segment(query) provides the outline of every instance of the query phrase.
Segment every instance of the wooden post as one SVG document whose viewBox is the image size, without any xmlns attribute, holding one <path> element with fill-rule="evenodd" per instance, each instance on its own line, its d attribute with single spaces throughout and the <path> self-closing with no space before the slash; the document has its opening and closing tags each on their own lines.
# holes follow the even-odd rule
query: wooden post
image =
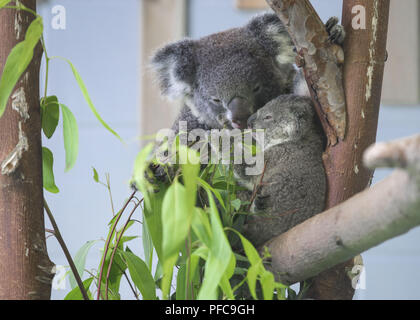
<svg viewBox="0 0 420 320">
<path fill-rule="evenodd" d="M 141 133 L 142 136 L 154 135 L 159 129 L 171 127 L 179 112 L 181 104 L 167 101 L 161 95 L 158 87 L 155 83 L 155 78 L 150 66 L 150 59 L 156 50 L 168 42 L 179 40 L 185 36 L 187 27 L 186 19 L 187 9 L 187 4 L 185 0 L 145 0 L 141 2 L 142 4 L 142 16 L 141 20 L 142 24 L 142 67 L 145 71 L 142 76 L 141 83 Z"/>
<path fill-rule="evenodd" d="M 41 149 L 41 125 L 39 99 L 39 71 L 42 52 L 41 46 L 37 45 L 33 60 L 15 87 L 3 115 L 0 119 L 0 277 L 0 299 L 50 299 L 53 263 L 48 259 L 45 237 L 43 206 L 42 154 Z M 0 9 L 0 73 L 3 69 L 7 58 L 14 45 L 23 40 L 27 29 L 34 16 L 26 12 L 9 9 Z M 24 0 L 20 2 L 35 11 L 36 0 Z"/>
</svg>

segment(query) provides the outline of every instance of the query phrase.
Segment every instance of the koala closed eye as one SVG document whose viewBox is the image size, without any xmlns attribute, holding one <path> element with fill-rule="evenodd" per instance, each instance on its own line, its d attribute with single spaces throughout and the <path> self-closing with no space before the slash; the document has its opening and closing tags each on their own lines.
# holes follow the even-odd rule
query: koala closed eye
<svg viewBox="0 0 420 320">
<path fill-rule="evenodd" d="M 261 91 L 262 87 L 261 85 L 257 85 L 253 90 L 254 93 L 257 93 Z"/>
<path fill-rule="evenodd" d="M 211 101 L 215 104 L 220 105 L 222 102 L 220 99 L 216 98 L 211 98 Z"/>
</svg>

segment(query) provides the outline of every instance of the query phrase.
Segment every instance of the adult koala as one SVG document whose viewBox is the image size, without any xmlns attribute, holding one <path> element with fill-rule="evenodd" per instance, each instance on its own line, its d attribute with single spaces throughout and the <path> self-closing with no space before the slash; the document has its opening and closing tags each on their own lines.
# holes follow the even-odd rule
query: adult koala
<svg viewBox="0 0 420 320">
<path fill-rule="evenodd" d="M 204 129 L 239 128 L 245 128 L 249 117 L 268 102 L 280 95 L 292 93 L 294 85 L 301 94 L 307 91 L 306 82 L 294 82 L 296 71 L 293 65 L 295 61 L 294 47 L 290 38 L 282 23 L 274 13 L 268 13 L 257 16 L 245 26 L 210 35 L 198 40 L 185 39 L 168 45 L 157 51 L 152 60 L 152 64 L 158 75 L 162 94 L 173 99 L 184 99 L 184 105 L 172 129 L 178 130 L 178 121 L 188 121 L 188 129 L 200 128 Z M 344 31 L 341 26 L 337 24 L 338 18 L 331 18 L 326 25 L 331 41 L 339 43 L 344 39 Z"/>
<path fill-rule="evenodd" d="M 291 40 L 283 25 L 275 14 L 263 14 L 250 21 L 248 25 L 207 36 L 198 40 L 187 39 L 167 45 L 158 51 L 153 58 L 152 63 L 159 77 L 162 94 L 172 99 L 183 98 L 185 103 L 175 123 L 173 129 L 178 130 L 178 121 L 188 121 L 188 129 L 201 128 L 205 129 L 230 128 L 245 128 L 249 117 L 268 102 L 279 95 L 291 93 L 295 74 L 294 64 L 295 56 Z"/>
</svg>

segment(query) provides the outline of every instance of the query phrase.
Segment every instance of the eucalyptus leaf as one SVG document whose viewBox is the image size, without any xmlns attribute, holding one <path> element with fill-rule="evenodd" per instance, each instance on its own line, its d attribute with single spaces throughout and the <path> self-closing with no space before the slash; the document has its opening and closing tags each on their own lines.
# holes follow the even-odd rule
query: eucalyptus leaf
<svg viewBox="0 0 420 320">
<path fill-rule="evenodd" d="M 65 58 L 61 57 L 51 57 L 61 59 L 67 62 L 69 65 L 71 69 L 77 83 L 82 93 L 84 98 L 92 112 L 97 119 L 102 125 L 105 128 L 122 142 L 123 142 L 122 138 L 104 121 L 98 112 L 93 103 L 89 94 L 86 86 L 84 82 L 79 73 L 71 61 Z"/>
<path fill-rule="evenodd" d="M 97 170 L 93 167 L 92 166 L 93 172 L 93 178 L 95 182 L 99 183 L 99 176 Z"/>
<path fill-rule="evenodd" d="M 59 120 L 59 115 L 60 113 L 58 100 L 56 96 L 50 96 L 41 100 L 41 104 L 42 126 L 43 131 L 46 137 L 49 139 L 52 137 L 57 127 Z"/>
<path fill-rule="evenodd" d="M 162 250 L 164 258 L 163 268 L 164 270 L 164 277 L 162 285 L 162 290 L 165 298 L 169 293 L 172 274 L 172 270 L 176 262 L 179 252 L 182 247 L 190 229 L 192 217 L 192 210 L 188 210 L 188 199 L 185 187 L 176 179 L 167 191 L 163 200 L 162 209 L 162 221 L 164 221 L 162 233 Z"/>
<path fill-rule="evenodd" d="M 47 148 L 46 147 L 42 147 L 42 152 L 43 174 L 43 185 L 46 190 L 52 193 L 57 193 L 60 191 L 59 190 L 55 183 L 53 169 L 53 155 L 51 151 Z"/>
<path fill-rule="evenodd" d="M 82 278 L 84 271 L 86 262 L 86 258 L 88 253 L 91 248 L 97 241 L 98 240 L 93 240 L 87 242 L 79 249 L 74 258 L 74 262 L 79 275 Z M 77 286 L 77 282 L 76 281 L 73 273 L 71 272 L 69 275 L 69 280 L 71 288 L 75 288 Z"/>
<path fill-rule="evenodd" d="M 275 286 L 275 281 L 274 276 L 271 272 L 267 271 L 266 271 L 261 274 L 260 280 L 262 288 L 264 301 L 265 300 L 272 300 L 273 298 Z"/>
<path fill-rule="evenodd" d="M 68 171 L 74 167 L 76 161 L 78 156 L 79 144 L 79 139 L 78 128 L 76 120 L 73 114 L 68 107 L 67 108 L 64 104 L 60 104 L 63 116 L 63 131 L 64 145 L 66 156 L 66 171 Z"/>
<path fill-rule="evenodd" d="M 145 262 L 149 269 L 153 268 L 152 267 L 153 251 L 153 244 L 152 239 L 147 226 L 147 222 L 145 218 L 142 224 L 142 241 L 145 259 Z"/>
<path fill-rule="evenodd" d="M 76 287 L 70 291 L 66 296 L 64 299 L 65 300 L 83 300 L 83 297 L 79 287 Z M 94 278 L 92 277 L 83 281 L 83 285 L 88 294 L 89 299 L 92 299 L 91 293 L 90 293 L 89 289 Z"/>
<path fill-rule="evenodd" d="M 222 225 L 215 201 L 214 201 L 212 193 L 208 190 L 208 194 L 210 209 L 210 217 L 212 232 L 212 239 L 208 258 L 206 262 L 203 282 L 197 299 L 217 299 L 217 288 L 224 274 L 229 266 L 233 254 Z"/>
<path fill-rule="evenodd" d="M 9 54 L 3 69 L 0 81 L 0 119 L 4 112 L 9 98 L 18 81 L 32 60 L 34 52 L 34 49 L 41 37 L 43 30 L 42 17 L 37 17 L 29 26 L 25 35 L 25 39 L 14 47 Z"/>
<path fill-rule="evenodd" d="M 156 292 L 155 283 L 153 278 L 145 262 L 131 252 L 124 251 L 120 253 L 126 261 L 130 275 L 133 281 L 136 286 L 140 291 L 144 300 L 156 300 Z"/>
<path fill-rule="evenodd" d="M 241 206 L 241 200 L 237 198 L 238 199 L 231 200 L 231 203 L 232 207 L 236 210 L 234 211 L 239 211 L 239 210 Z"/>
<path fill-rule="evenodd" d="M 5 6 L 10 2 L 12 1 L 10 0 L 0 0 L 0 8 L 4 7 Z"/>
</svg>

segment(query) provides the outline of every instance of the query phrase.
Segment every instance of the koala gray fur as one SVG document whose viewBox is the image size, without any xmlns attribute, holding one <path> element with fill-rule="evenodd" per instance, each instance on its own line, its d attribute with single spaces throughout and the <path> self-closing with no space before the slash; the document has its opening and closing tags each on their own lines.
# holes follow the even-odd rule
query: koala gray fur
<svg viewBox="0 0 420 320">
<path fill-rule="evenodd" d="M 295 59 L 292 42 L 284 27 L 275 14 L 265 14 L 256 17 L 245 26 L 210 35 L 198 40 L 187 39 L 165 46 L 156 53 L 152 60 L 153 65 L 158 75 L 161 89 L 163 94 L 171 98 L 180 98 L 184 100 L 185 104 L 176 122 L 187 119 L 193 123 L 188 125 L 189 129 L 193 129 L 192 124 L 204 129 L 239 128 L 246 128 L 246 119 L 269 101 L 283 94 L 292 93 L 293 79 L 296 72 L 293 66 Z"/>
<path fill-rule="evenodd" d="M 248 117 L 271 100 L 280 95 L 294 93 L 301 95 L 308 95 L 307 84 L 302 76 L 296 77 L 294 46 L 289 35 L 275 13 L 266 13 L 255 17 L 244 27 L 232 29 L 207 36 L 197 40 L 185 39 L 165 46 L 156 52 L 152 60 L 152 65 L 157 73 L 162 94 L 173 99 L 183 99 L 184 105 L 172 129 L 178 130 L 177 123 L 181 121 L 188 121 L 189 129 L 202 128 L 202 129 L 245 128 Z M 338 25 L 338 19 L 333 17 L 326 24 L 327 31 L 330 35 L 330 41 L 341 44 L 345 34 L 342 26 Z"/>
<path fill-rule="evenodd" d="M 307 85 L 301 73 L 296 74 L 294 48 L 291 39 L 278 17 L 273 13 L 267 13 L 256 17 L 243 27 L 232 29 L 195 40 L 187 39 L 169 44 L 157 51 L 151 61 L 157 73 L 162 94 L 170 98 L 183 100 L 184 105 L 173 126 L 175 133 L 179 131 L 179 121 L 188 121 L 188 130 L 199 128 L 206 130 L 215 129 L 246 128 L 249 118 L 254 119 L 256 126 L 263 112 L 274 110 L 273 121 L 283 132 L 273 127 L 267 128 L 266 136 L 273 141 L 275 136 L 282 137 L 287 133 L 288 140 L 270 147 L 264 155 L 269 162 L 264 180 L 273 183 L 270 187 L 264 186 L 260 191 L 255 203 L 256 214 L 260 212 L 262 203 L 268 210 L 265 215 L 249 216 L 246 234 L 254 245 L 259 245 L 319 212 L 323 210 L 325 193 L 325 176 L 322 163 L 323 137 L 322 131 L 316 121 L 310 100 L 290 94 L 308 95 Z M 327 22 L 326 27 L 332 42 L 340 43 L 344 38 L 344 30 L 337 24 L 338 20 L 333 18 Z M 165 176 L 164 170 L 159 166 L 153 170 L 155 177 Z M 241 176 L 243 182 L 249 179 L 255 179 Z M 292 213 L 288 211 L 299 210 Z"/>
<path fill-rule="evenodd" d="M 249 118 L 248 123 L 252 129 L 263 129 L 265 133 L 264 138 L 264 146 L 261 146 L 266 164 L 262 183 L 252 208 L 253 214 L 248 215 L 243 234 L 257 247 L 274 237 L 282 233 L 318 213 L 324 209 L 326 186 L 326 179 L 323 165 L 322 156 L 325 140 L 321 126 L 312 106 L 311 98 L 292 95 L 283 95 L 271 101 Z M 234 166 L 234 172 L 240 183 L 251 191 L 243 193 L 240 197 L 249 200 L 253 187 L 259 184 L 261 179 L 261 175 L 245 175 L 246 164 Z"/>
</svg>

